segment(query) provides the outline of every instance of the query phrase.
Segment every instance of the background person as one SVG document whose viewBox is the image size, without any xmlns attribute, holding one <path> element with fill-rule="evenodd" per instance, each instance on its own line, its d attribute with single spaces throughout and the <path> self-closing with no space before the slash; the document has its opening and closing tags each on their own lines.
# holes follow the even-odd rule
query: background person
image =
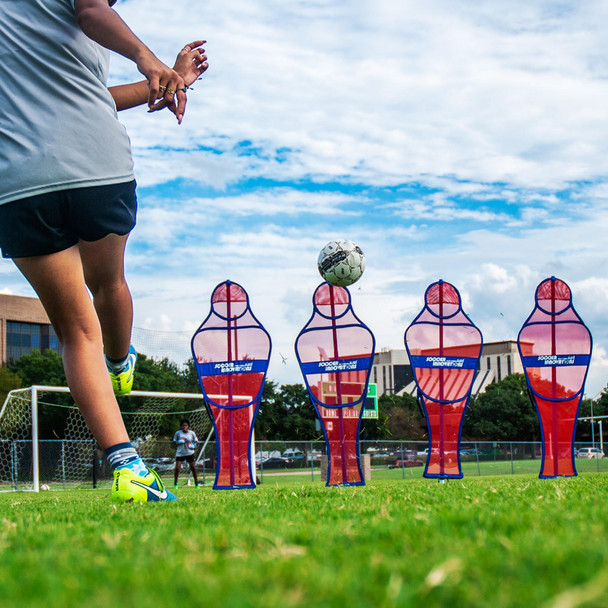
<svg viewBox="0 0 608 608">
<path fill-rule="evenodd" d="M 116 501 L 174 500 L 156 473 L 147 469 L 130 443 L 106 368 L 104 349 L 109 361 L 135 363 L 130 348 L 132 301 L 124 276 L 124 248 L 136 217 L 135 183 L 129 138 L 115 111 L 147 102 L 150 112 L 168 108 L 181 124 L 185 112 L 187 85 L 200 76 L 208 66 L 199 42 L 184 46 L 174 70 L 165 65 L 140 41 L 105 0 L 0 0 L 0 79 L 10 84 L 0 97 L 0 245 L 3 257 L 12 259 L 39 296 L 62 345 L 64 367 L 71 394 L 114 471 L 112 498 Z M 107 89 L 109 48 L 133 61 L 146 81 Z M 117 388 L 128 393 L 129 386 Z"/>
<path fill-rule="evenodd" d="M 174 488 L 178 489 L 178 479 L 182 464 L 184 461 L 188 462 L 191 471 L 195 482 L 195 487 L 199 486 L 194 457 L 195 449 L 198 440 L 196 435 L 193 431 L 189 429 L 189 419 L 184 419 L 180 421 L 181 428 L 175 434 L 173 438 L 173 442 L 176 447 L 176 463 L 174 481 Z"/>
</svg>

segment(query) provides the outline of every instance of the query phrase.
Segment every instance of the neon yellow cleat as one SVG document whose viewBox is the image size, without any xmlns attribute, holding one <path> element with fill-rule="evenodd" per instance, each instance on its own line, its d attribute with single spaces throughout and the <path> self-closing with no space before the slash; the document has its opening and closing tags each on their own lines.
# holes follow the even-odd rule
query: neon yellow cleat
<svg viewBox="0 0 608 608">
<path fill-rule="evenodd" d="M 137 361 L 137 354 L 132 345 L 130 345 L 125 367 L 119 372 L 114 371 L 106 361 L 115 396 L 130 394 L 133 384 L 135 366 Z"/>
<path fill-rule="evenodd" d="M 113 502 L 148 502 L 173 501 L 178 500 L 172 493 L 168 492 L 158 474 L 152 470 L 148 470 L 148 475 L 141 476 L 126 468 L 114 470 L 114 478 L 111 497 Z"/>
</svg>

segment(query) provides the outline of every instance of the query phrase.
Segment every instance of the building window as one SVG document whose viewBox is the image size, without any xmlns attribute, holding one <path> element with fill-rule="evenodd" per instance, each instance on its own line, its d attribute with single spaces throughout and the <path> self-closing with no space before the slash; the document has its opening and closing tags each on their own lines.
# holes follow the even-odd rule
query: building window
<svg viewBox="0 0 608 608">
<path fill-rule="evenodd" d="M 509 356 L 507 356 L 507 375 L 511 375 L 512 373 L 512 358 L 509 354 Z"/>
<path fill-rule="evenodd" d="M 41 324 L 7 321 L 6 326 L 7 331 L 6 340 L 6 352 L 7 360 L 15 360 L 19 358 L 23 355 L 28 354 L 34 349 L 39 349 L 43 354 L 48 348 L 61 355 L 61 346 L 52 326 L 47 324 Z"/>
<path fill-rule="evenodd" d="M 491 368 L 491 358 L 489 357 L 487 357 L 487 369 L 490 370 Z"/>
<path fill-rule="evenodd" d="M 414 376 L 410 365 L 395 365 L 392 367 L 393 373 L 393 382 L 392 387 L 395 393 L 399 392 L 408 385 L 414 380 Z"/>
<path fill-rule="evenodd" d="M 497 375 L 498 381 L 502 380 L 501 365 L 501 360 L 500 356 L 497 356 Z"/>
<path fill-rule="evenodd" d="M 386 393 L 387 391 L 386 372 L 386 368 L 384 365 L 382 368 L 382 381 L 383 393 Z"/>
</svg>

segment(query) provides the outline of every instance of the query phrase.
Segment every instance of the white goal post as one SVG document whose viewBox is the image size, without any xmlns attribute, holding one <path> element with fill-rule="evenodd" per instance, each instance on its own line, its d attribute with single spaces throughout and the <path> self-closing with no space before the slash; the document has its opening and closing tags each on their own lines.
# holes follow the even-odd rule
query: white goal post
<svg viewBox="0 0 608 608">
<path fill-rule="evenodd" d="M 77 407 L 70 399 L 61 399 L 67 404 L 49 403 L 42 400 L 49 394 L 70 394 L 69 387 L 35 385 L 28 388 L 10 391 L 0 411 L 0 492 L 21 490 L 38 492 L 49 483 L 54 487 L 79 487 L 78 482 L 93 475 L 94 487 L 96 471 L 101 462 L 96 455 L 96 444 Z M 122 411 L 132 442 L 144 460 L 172 462 L 170 454 L 174 455 L 174 449 L 170 442 L 173 432 L 178 429 L 174 421 L 186 417 L 191 420 L 191 428 L 204 443 L 197 459 L 201 459 L 213 433 L 213 426 L 201 393 L 177 393 L 153 391 L 133 391 L 120 399 L 138 399 L 136 411 Z M 41 420 L 49 421 L 51 415 L 60 422 L 50 427 L 55 439 L 39 439 Z M 45 452 L 43 460 L 40 447 L 43 443 Z M 158 434 L 164 425 L 162 436 Z M 211 398 L 223 396 L 214 394 Z"/>
</svg>

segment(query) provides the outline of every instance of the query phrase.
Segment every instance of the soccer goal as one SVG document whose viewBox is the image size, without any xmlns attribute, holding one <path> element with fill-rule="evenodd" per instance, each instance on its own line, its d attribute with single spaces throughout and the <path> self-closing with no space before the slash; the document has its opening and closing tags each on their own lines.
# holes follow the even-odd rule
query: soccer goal
<svg viewBox="0 0 608 608">
<path fill-rule="evenodd" d="M 112 477 L 110 468 L 73 400 L 67 387 L 34 386 L 27 388 L 10 391 L 0 411 L 0 491 L 38 491 L 42 489 L 75 489 L 109 487 Z M 119 398 L 122 414 L 131 442 L 147 464 L 161 474 L 172 472 L 175 465 L 175 449 L 171 441 L 183 418 L 189 418 L 191 428 L 199 439 L 196 456 L 204 478 L 206 462 L 213 466 L 214 442 L 210 441 L 214 429 L 202 394 L 137 391 L 132 391 L 130 395 Z"/>
</svg>

